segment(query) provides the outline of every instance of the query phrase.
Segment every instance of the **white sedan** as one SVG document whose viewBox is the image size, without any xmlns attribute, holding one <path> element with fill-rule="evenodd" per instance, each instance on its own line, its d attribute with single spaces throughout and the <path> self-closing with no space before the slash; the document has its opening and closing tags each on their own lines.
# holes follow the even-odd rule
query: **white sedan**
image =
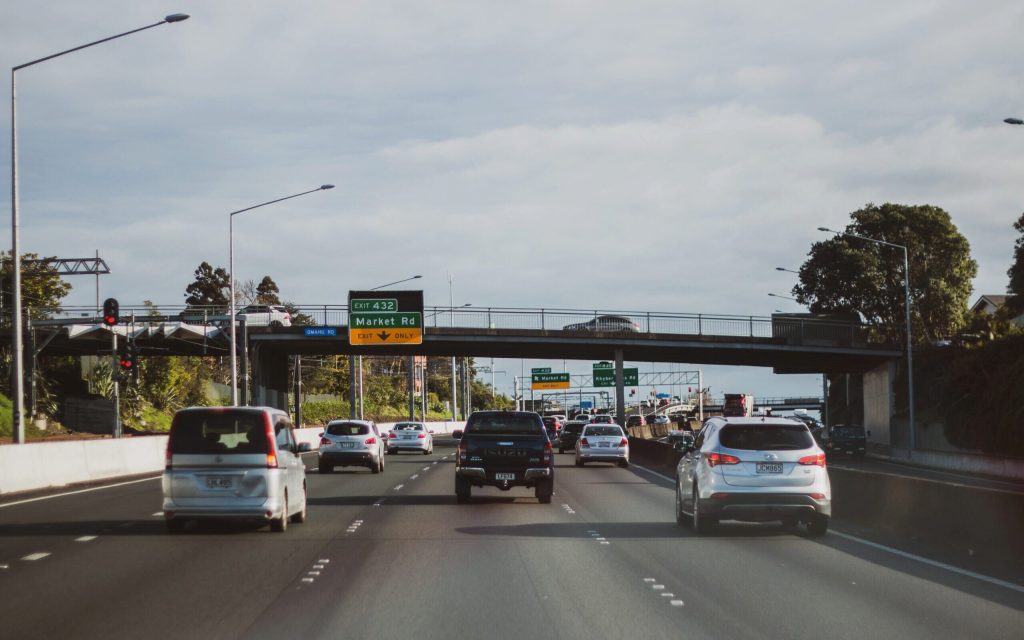
<svg viewBox="0 0 1024 640">
<path fill-rule="evenodd" d="M 582 466 L 587 462 L 599 461 L 616 463 L 625 468 L 629 465 L 629 443 L 621 427 L 615 424 L 595 424 L 591 423 L 585 427 L 575 449 L 575 466 Z"/>
<path fill-rule="evenodd" d="M 402 450 L 420 451 L 425 455 L 431 454 L 433 450 L 432 430 L 428 430 L 422 422 L 400 422 L 395 425 L 388 434 L 387 449 L 388 454 L 395 454 Z"/>
</svg>

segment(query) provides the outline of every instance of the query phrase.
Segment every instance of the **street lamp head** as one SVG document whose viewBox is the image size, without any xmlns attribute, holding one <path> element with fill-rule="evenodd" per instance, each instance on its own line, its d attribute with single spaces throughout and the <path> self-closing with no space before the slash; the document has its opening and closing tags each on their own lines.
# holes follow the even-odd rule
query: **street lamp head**
<svg viewBox="0 0 1024 640">
<path fill-rule="evenodd" d="M 1024 125 L 1024 120 L 1017 118 L 1012 117 L 1006 118 L 1004 120 L 1005 123 L 1015 125 Z"/>
<path fill-rule="evenodd" d="M 824 232 L 838 233 L 838 232 L 833 230 L 826 227 L 818 227 L 818 230 Z"/>
<path fill-rule="evenodd" d="M 417 279 L 422 278 L 422 275 L 415 275 L 410 279 Z"/>
<path fill-rule="evenodd" d="M 335 185 L 331 184 L 325 184 L 320 187 L 321 190 L 326 190 L 333 189 Z"/>
<path fill-rule="evenodd" d="M 179 13 L 175 13 L 165 17 L 164 21 L 168 23 L 172 23 L 179 22 L 189 19 L 191 17 L 187 14 Z"/>
</svg>

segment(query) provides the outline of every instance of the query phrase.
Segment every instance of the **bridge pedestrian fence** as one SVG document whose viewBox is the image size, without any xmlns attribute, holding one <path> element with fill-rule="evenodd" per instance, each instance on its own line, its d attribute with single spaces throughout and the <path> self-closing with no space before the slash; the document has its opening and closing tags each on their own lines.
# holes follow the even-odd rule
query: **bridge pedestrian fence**
<svg viewBox="0 0 1024 640">
<path fill-rule="evenodd" d="M 877 337 L 891 334 L 883 326 L 811 317 L 777 316 L 749 316 L 641 311 L 550 309 L 544 308 L 459 307 L 432 306 L 424 308 L 423 325 L 426 329 L 527 330 L 562 331 L 568 334 L 609 333 L 634 334 L 663 334 L 772 339 L 802 343 L 817 340 L 847 344 L 878 344 L 886 341 Z M 218 306 L 198 307 L 166 306 L 135 307 L 122 305 L 120 311 L 122 322 L 140 324 L 175 321 L 201 325 L 227 326 L 227 309 Z M 346 305 L 305 304 L 292 306 L 292 324 L 326 326 L 348 326 L 348 309 Z M 59 309 L 32 309 L 31 315 L 36 325 L 100 322 L 100 314 L 93 307 L 66 307 Z"/>
</svg>

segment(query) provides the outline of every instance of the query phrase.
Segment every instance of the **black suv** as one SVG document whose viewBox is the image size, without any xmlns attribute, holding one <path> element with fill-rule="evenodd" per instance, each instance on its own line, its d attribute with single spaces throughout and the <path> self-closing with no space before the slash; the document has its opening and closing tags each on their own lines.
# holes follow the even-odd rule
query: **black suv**
<svg viewBox="0 0 1024 640">
<path fill-rule="evenodd" d="M 478 411 L 470 415 L 457 448 L 455 476 L 455 494 L 459 504 L 470 501 L 472 486 L 494 486 L 506 492 L 514 486 L 534 487 L 536 496 L 541 503 L 550 503 L 553 492 L 553 463 L 552 446 L 540 415 L 532 412 L 494 411 Z"/>
</svg>

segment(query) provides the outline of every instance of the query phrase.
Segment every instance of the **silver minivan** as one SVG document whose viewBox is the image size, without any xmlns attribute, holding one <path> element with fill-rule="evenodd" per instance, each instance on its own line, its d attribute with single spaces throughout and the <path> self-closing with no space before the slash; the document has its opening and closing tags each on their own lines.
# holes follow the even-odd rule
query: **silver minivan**
<svg viewBox="0 0 1024 640">
<path fill-rule="evenodd" d="M 306 518 L 306 489 L 305 466 L 300 454 L 311 449 L 309 443 L 297 444 L 289 415 L 279 409 L 267 407 L 194 407 L 178 411 L 173 418 L 166 454 L 166 464 L 162 479 L 163 510 L 168 530 L 172 533 L 182 531 L 187 520 L 204 518 L 261 520 L 269 523 L 273 531 L 284 532 L 289 521 L 301 524 Z"/>
</svg>

